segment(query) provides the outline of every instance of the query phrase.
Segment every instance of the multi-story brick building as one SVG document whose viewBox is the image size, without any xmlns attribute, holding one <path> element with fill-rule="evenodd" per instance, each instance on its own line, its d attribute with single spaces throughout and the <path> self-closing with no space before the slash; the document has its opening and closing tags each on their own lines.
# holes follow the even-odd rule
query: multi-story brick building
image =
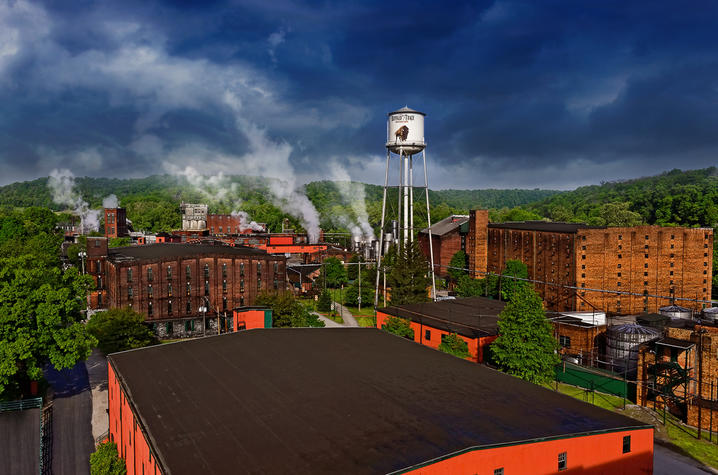
<svg viewBox="0 0 718 475">
<path fill-rule="evenodd" d="M 668 304 L 669 299 L 654 296 L 710 300 L 713 238 L 713 229 L 651 226 L 619 227 L 597 227 L 574 223 L 556 223 L 540 221 L 489 223 L 487 210 L 474 210 L 470 213 L 468 247 L 470 268 L 478 279 L 486 272 L 500 273 L 507 260 L 518 259 L 527 265 L 529 278 L 543 282 L 534 284 L 549 310 L 561 311 L 597 309 L 622 314 L 653 312 Z M 701 303 L 679 300 L 680 304 L 697 309 L 704 307 Z M 596 290 L 609 290 L 617 293 L 600 292 Z"/>
<path fill-rule="evenodd" d="M 436 274 L 445 277 L 448 275 L 448 267 L 453 256 L 459 251 L 466 251 L 466 238 L 469 232 L 469 216 L 465 215 L 452 215 L 434 224 L 431 226 L 432 244 Z M 417 238 L 424 254 L 428 256 L 430 251 L 428 235 L 428 227 L 419 232 Z"/>
<path fill-rule="evenodd" d="M 126 210 L 123 208 L 104 208 L 105 237 L 111 238 L 124 237 L 129 235 L 126 217 Z"/>
<path fill-rule="evenodd" d="M 208 329 L 215 325 L 219 316 L 226 316 L 234 308 L 254 305 L 257 295 L 263 291 L 284 291 L 286 278 L 286 257 L 247 247 L 204 244 L 179 244 L 173 243 L 111 248 L 107 248 L 107 239 L 90 237 L 88 241 L 88 268 L 97 285 L 97 290 L 91 295 L 90 304 L 91 308 L 109 308 L 128 307 L 146 315 L 146 321 L 153 323 L 160 336 L 186 336 L 204 333 L 205 314 L 211 318 L 207 320 Z"/>
</svg>

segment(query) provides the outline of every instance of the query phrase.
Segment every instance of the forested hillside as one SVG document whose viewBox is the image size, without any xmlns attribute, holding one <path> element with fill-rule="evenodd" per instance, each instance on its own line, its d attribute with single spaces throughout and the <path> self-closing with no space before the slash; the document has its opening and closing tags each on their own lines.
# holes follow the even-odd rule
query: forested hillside
<svg viewBox="0 0 718 475">
<path fill-rule="evenodd" d="M 544 200 L 528 205 L 525 209 L 556 221 L 574 221 L 600 225 L 633 224 L 643 223 L 650 224 L 692 226 L 718 227 L 718 170 L 715 166 L 706 169 L 683 171 L 677 169 L 654 176 L 625 181 L 603 183 L 599 185 L 582 187 L 572 191 L 554 195 Z"/>
<path fill-rule="evenodd" d="M 164 231 L 178 228 L 180 224 L 179 202 L 183 201 L 209 202 L 211 212 L 229 212 L 240 209 L 248 213 L 253 220 L 265 223 L 274 231 L 281 229 L 282 219 L 289 218 L 293 227 L 301 227 L 297 219 L 282 211 L 281 204 L 274 200 L 268 190 L 268 180 L 254 177 L 228 176 L 217 182 L 190 183 L 186 178 L 169 175 L 159 175 L 139 179 L 75 178 L 75 191 L 94 208 L 100 208 L 104 197 L 115 193 L 136 228 L 154 231 Z M 353 183 L 336 183 L 328 181 L 318 181 L 305 185 L 304 191 L 319 213 L 323 230 L 347 231 L 350 225 L 360 219 L 356 205 L 364 192 L 369 224 L 375 228 L 379 225 L 381 212 L 382 186 Z M 554 195 L 559 192 L 547 190 L 453 190 L 429 191 L 434 221 L 455 213 L 467 213 L 470 208 L 482 207 L 507 209 L 526 204 Z M 31 181 L 11 184 L 0 188 L 0 205 L 14 207 L 43 206 L 59 211 L 67 207 L 53 203 L 47 177 Z M 426 218 L 417 205 L 416 227 L 425 226 Z M 396 189 L 389 192 L 389 209 L 396 209 Z M 422 190 L 417 189 L 414 196 L 418 205 L 424 203 L 425 197 Z"/>
</svg>

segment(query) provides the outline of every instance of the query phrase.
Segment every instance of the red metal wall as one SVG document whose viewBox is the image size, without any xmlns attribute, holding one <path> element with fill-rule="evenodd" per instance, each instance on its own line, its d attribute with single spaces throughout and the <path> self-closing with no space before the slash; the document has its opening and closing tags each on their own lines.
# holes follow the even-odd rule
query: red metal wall
<svg viewBox="0 0 718 475">
<path fill-rule="evenodd" d="M 529 474 L 538 475 L 558 473 L 558 453 L 566 452 L 567 468 L 559 473 L 574 474 L 605 474 L 618 475 L 651 474 L 653 470 L 653 429 L 649 428 L 569 438 L 487 449 L 474 450 L 404 473 L 428 475 L 452 475 L 484 473 L 493 473 L 495 469 L 503 468 L 505 474 Z M 623 436 L 631 435 L 631 452 L 623 454 Z"/>
<path fill-rule="evenodd" d="M 451 332 L 424 324 L 420 324 L 412 321 L 410 325 L 414 332 L 414 341 L 437 350 L 441 342 L 442 335 L 447 335 Z M 479 363 L 484 362 L 486 357 L 488 357 L 488 348 L 491 342 L 495 340 L 498 336 L 490 336 L 478 338 L 473 338 L 457 335 L 467 342 L 469 352 L 471 356 L 466 359 Z M 380 329 L 390 315 L 377 311 L 376 327 Z M 425 339 L 427 330 L 430 332 L 429 339 Z"/>
<path fill-rule="evenodd" d="M 141 474 L 146 475 L 153 474 L 163 474 L 159 468 L 142 431 L 136 421 L 127 399 L 115 374 L 112 365 L 108 363 L 108 399 L 110 440 L 117 443 L 119 454 L 125 461 L 128 475 Z"/>
</svg>

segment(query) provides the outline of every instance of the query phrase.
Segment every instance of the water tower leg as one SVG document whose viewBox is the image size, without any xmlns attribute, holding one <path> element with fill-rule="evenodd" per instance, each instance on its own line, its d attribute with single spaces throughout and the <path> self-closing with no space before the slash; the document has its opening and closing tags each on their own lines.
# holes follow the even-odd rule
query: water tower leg
<svg viewBox="0 0 718 475">
<path fill-rule="evenodd" d="M 413 155 L 408 156 L 409 164 L 409 230 L 410 242 L 413 243 L 414 239 L 414 215 L 413 176 Z"/>
<path fill-rule="evenodd" d="M 403 160 L 404 183 L 403 194 L 403 204 L 404 208 L 403 221 L 404 227 L 403 238 L 404 246 L 406 246 L 408 242 L 409 238 L 409 215 L 410 211 L 409 202 L 409 159 L 408 155 L 404 155 Z"/>
<path fill-rule="evenodd" d="M 426 163 L 426 155 L 425 148 L 422 152 L 425 183 L 426 211 L 427 213 L 428 235 L 431 271 L 432 287 L 432 292 L 431 296 L 432 300 L 436 301 L 436 294 L 435 271 L 434 262 L 433 245 L 433 241 L 431 229 L 430 207 L 428 189 L 428 177 Z"/>
<path fill-rule="evenodd" d="M 399 157 L 399 185 L 397 189 L 397 198 L 398 202 L 397 213 L 397 235 L 394 237 L 395 243 L 401 243 L 401 231 L 403 211 L 402 204 L 403 188 L 404 184 L 403 179 L 403 152 L 400 148 Z"/>
<path fill-rule="evenodd" d="M 379 249 L 377 255 L 377 271 L 375 291 L 374 308 L 376 309 L 378 305 L 379 285 L 379 279 L 381 268 L 381 261 L 383 249 L 383 244 L 385 220 L 386 200 L 388 181 L 390 158 L 390 151 L 387 150 L 386 168 L 385 175 L 385 180 L 383 192 L 381 224 L 380 232 Z"/>
</svg>

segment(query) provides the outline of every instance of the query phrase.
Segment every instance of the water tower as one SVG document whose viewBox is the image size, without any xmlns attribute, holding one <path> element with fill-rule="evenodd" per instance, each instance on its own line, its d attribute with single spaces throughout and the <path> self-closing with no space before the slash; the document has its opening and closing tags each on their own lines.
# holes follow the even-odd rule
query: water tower
<svg viewBox="0 0 718 475">
<path fill-rule="evenodd" d="M 424 135 L 424 119 L 426 114 L 404 107 L 388 114 L 386 147 L 387 151 L 385 179 L 383 194 L 381 228 L 379 239 L 379 251 L 377 257 L 377 269 L 381 269 L 381 260 L 384 249 L 385 229 L 387 214 L 387 191 L 389 187 L 389 179 L 391 160 L 392 156 L 398 157 L 399 166 L 396 221 L 399 225 L 394 227 L 393 238 L 396 243 L 406 246 L 414 241 L 414 221 L 413 216 L 414 200 L 413 163 L 414 155 L 421 153 L 423 164 L 424 185 L 416 188 L 423 188 L 426 200 L 426 211 L 429 234 L 429 244 L 432 284 L 432 300 L 436 297 L 430 215 L 428 189 L 428 178 L 426 164 L 426 145 Z M 379 272 L 377 272 L 375 299 L 375 308 L 378 304 L 379 290 Z"/>
</svg>

